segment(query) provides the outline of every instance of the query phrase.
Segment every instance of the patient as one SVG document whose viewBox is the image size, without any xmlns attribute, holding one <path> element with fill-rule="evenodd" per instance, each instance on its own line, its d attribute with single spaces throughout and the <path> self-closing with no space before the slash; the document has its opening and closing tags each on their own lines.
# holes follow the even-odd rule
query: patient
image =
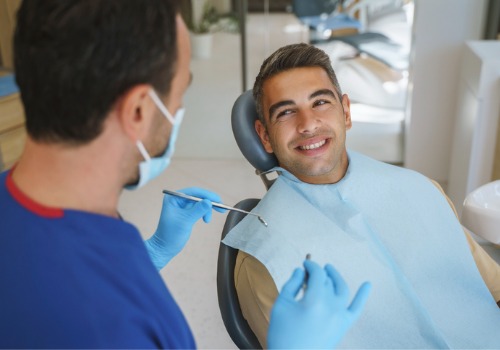
<svg viewBox="0 0 500 350">
<path fill-rule="evenodd" d="M 240 250 L 235 269 L 235 282 L 243 313 L 264 348 L 271 306 L 287 277 L 309 252 L 316 262 L 333 264 L 339 269 L 353 291 L 363 282 L 370 279 L 374 287 L 363 314 L 339 345 L 345 348 L 500 348 L 500 311 L 496 304 L 500 299 L 500 268 L 460 225 L 451 203 L 436 183 L 413 171 L 383 163 L 346 149 L 346 131 L 352 127 L 349 97 L 342 93 L 328 57 L 323 51 L 304 43 L 282 47 L 264 61 L 254 86 L 253 93 L 260 119 L 254 125 L 266 151 L 275 155 L 279 163 L 277 179 L 255 209 L 270 225 L 266 228 L 250 214 L 226 236 L 224 243 Z"/>
</svg>

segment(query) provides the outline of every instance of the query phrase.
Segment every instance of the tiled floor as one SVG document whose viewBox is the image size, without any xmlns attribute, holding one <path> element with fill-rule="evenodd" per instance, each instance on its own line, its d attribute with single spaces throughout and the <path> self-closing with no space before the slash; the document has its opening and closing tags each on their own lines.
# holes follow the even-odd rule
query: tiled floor
<svg viewBox="0 0 500 350">
<path fill-rule="evenodd" d="M 224 328 L 218 306 L 216 286 L 216 267 L 219 242 L 226 215 L 214 212 L 211 223 L 206 224 L 202 221 L 195 225 L 191 238 L 184 250 L 161 271 L 162 276 L 173 295 L 182 309 L 192 329 L 199 348 L 208 349 L 237 349 Z M 124 192 L 119 207 L 123 217 L 137 226 L 145 238 L 149 237 L 155 230 L 160 212 L 162 200 L 162 189 L 179 189 L 193 186 L 202 187 L 218 193 L 225 204 L 232 205 L 245 198 L 253 197 L 260 198 L 265 192 L 264 186 L 250 165 L 244 160 L 175 159 L 165 173 L 138 191 Z"/>
</svg>

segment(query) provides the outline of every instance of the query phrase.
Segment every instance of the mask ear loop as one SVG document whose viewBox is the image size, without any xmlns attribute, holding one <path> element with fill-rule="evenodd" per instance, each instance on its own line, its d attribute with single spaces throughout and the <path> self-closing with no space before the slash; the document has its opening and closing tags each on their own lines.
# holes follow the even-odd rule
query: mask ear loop
<svg viewBox="0 0 500 350">
<path fill-rule="evenodd" d="M 150 161 L 151 159 L 151 158 L 145 148 L 143 144 L 139 139 L 137 142 L 136 140 L 136 146 L 138 147 L 139 151 L 143 157 L 146 161 Z"/>
<path fill-rule="evenodd" d="M 156 105 L 157 107 L 169 121 L 172 125 L 175 125 L 175 120 L 167 109 L 154 90 L 149 90 L 148 93 Z"/>
</svg>

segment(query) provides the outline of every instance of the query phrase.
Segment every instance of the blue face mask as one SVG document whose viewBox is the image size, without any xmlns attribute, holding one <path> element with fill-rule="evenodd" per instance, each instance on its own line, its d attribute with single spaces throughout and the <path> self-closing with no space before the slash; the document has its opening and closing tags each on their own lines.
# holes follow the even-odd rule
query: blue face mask
<svg viewBox="0 0 500 350">
<path fill-rule="evenodd" d="M 125 186 L 125 188 L 129 190 L 133 190 L 141 187 L 147 183 L 147 182 L 161 174 L 169 165 L 175 148 L 175 143 L 177 138 L 180 125 L 184 116 L 185 109 L 183 108 L 178 109 L 174 117 L 170 113 L 158 96 L 153 90 L 149 90 L 149 95 L 162 113 L 169 121 L 172 125 L 172 128 L 168 145 L 164 153 L 157 157 L 151 158 L 145 148 L 142 142 L 138 140 L 136 144 L 140 152 L 144 159 L 139 165 L 139 179 L 137 184 Z"/>
</svg>

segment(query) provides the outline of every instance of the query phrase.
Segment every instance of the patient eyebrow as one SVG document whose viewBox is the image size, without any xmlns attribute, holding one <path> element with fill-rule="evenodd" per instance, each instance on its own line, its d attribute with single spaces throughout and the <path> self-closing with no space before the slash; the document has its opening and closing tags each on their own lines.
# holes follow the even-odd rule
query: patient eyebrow
<svg viewBox="0 0 500 350">
<path fill-rule="evenodd" d="M 295 105 L 295 102 L 292 100 L 285 100 L 276 103 L 270 106 L 269 111 L 269 117 L 271 121 L 273 115 L 276 111 L 278 109 L 284 106 L 291 105 Z"/>
<path fill-rule="evenodd" d="M 328 95 L 336 99 L 336 95 L 335 94 L 332 90 L 328 89 L 321 89 L 312 93 L 309 97 L 309 99 L 313 99 L 314 98 L 323 95 Z"/>
<path fill-rule="evenodd" d="M 291 100 L 284 100 L 279 102 L 278 102 L 270 106 L 269 111 L 269 116 L 270 120 L 272 119 L 273 115 L 276 111 L 278 109 L 285 106 L 292 105 L 296 105 L 295 101 Z M 321 89 L 312 93 L 308 98 L 310 100 L 322 95 L 326 95 L 330 96 L 335 99 L 337 99 L 336 95 L 335 94 L 332 90 L 328 89 Z"/>
</svg>

